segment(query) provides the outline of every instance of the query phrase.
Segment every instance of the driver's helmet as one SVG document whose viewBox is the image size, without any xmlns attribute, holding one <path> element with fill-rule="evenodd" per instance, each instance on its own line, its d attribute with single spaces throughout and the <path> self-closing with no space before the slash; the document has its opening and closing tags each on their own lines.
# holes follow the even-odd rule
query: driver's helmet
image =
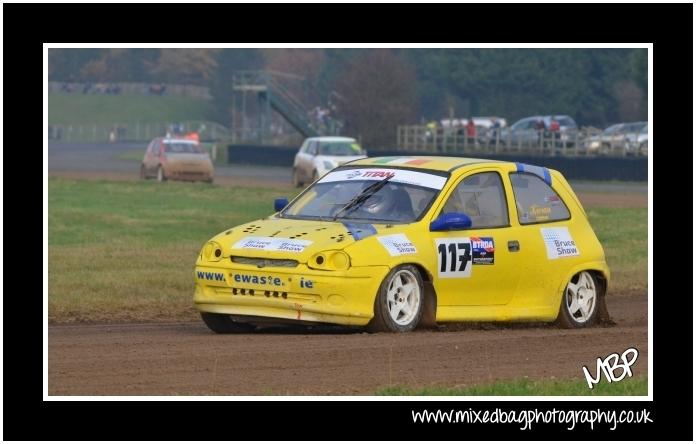
<svg viewBox="0 0 696 444">
<path fill-rule="evenodd" d="M 384 215 L 388 214 L 396 208 L 400 194 L 398 187 L 389 184 L 370 197 L 362 206 L 362 209 L 366 212 L 372 215 L 380 214 Z"/>
</svg>

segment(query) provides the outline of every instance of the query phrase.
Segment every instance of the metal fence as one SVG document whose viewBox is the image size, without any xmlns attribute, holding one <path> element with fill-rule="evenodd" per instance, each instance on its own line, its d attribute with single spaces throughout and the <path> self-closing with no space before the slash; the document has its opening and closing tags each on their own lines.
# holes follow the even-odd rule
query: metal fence
<svg viewBox="0 0 696 444">
<path fill-rule="evenodd" d="M 171 129 L 171 122 L 123 122 L 119 123 L 71 124 L 48 125 L 48 140 L 58 140 L 66 142 L 111 142 L 134 141 L 148 141 L 156 137 L 165 136 Z M 180 121 L 181 127 L 180 131 L 187 132 L 197 131 L 202 141 L 217 141 L 230 138 L 232 133 L 228 128 L 216 122 L 204 121 Z"/>
<path fill-rule="evenodd" d="M 647 149 L 636 147 L 625 141 L 603 140 L 601 136 L 602 130 L 590 127 L 564 133 L 545 131 L 529 131 L 517 133 L 504 129 L 492 129 L 478 128 L 475 136 L 468 136 L 465 127 L 434 127 L 426 125 L 405 125 L 397 127 L 397 147 L 400 151 L 413 152 L 424 152 L 436 154 L 505 154 L 555 156 L 595 156 L 599 155 L 625 157 L 630 156 L 647 156 Z"/>
</svg>

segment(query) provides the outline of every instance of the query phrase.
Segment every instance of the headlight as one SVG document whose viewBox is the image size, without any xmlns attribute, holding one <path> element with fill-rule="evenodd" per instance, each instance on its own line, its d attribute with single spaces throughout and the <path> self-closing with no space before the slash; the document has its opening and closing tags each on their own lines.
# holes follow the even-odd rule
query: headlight
<svg viewBox="0 0 696 444">
<path fill-rule="evenodd" d="M 311 257 L 308 263 L 308 267 L 314 269 L 327 270 L 331 271 L 346 270 L 350 267 L 350 258 L 347 253 L 342 251 L 332 250 L 318 253 Z"/>
<path fill-rule="evenodd" d="M 332 162 L 327 160 L 324 160 L 323 163 L 325 169 L 330 170 L 334 168 L 335 168 L 336 165 Z"/>
<path fill-rule="evenodd" d="M 202 250 L 203 258 L 210 261 L 219 261 L 222 257 L 222 249 L 219 244 L 213 241 L 208 241 Z"/>
</svg>

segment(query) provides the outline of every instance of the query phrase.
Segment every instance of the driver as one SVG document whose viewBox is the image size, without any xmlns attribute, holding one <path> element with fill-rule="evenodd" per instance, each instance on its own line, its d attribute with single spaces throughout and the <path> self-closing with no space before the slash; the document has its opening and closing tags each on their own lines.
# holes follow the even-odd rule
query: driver
<svg viewBox="0 0 696 444">
<path fill-rule="evenodd" d="M 389 184 L 367 199 L 360 209 L 364 213 L 370 218 L 390 220 L 409 220 L 413 218 L 413 211 L 410 198 L 407 192 L 397 185 Z"/>
</svg>

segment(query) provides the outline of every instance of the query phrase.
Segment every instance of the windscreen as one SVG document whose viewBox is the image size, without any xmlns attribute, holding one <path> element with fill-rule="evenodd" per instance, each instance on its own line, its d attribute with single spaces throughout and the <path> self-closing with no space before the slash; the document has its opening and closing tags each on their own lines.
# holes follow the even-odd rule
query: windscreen
<svg viewBox="0 0 696 444">
<path fill-rule="evenodd" d="M 333 171 L 325 176 L 306 191 L 279 215 L 283 217 L 320 220 L 358 220 L 367 222 L 398 223 L 407 223 L 420 219 L 444 187 L 447 177 L 439 175 L 400 169 L 364 168 L 354 168 Z"/>
</svg>

